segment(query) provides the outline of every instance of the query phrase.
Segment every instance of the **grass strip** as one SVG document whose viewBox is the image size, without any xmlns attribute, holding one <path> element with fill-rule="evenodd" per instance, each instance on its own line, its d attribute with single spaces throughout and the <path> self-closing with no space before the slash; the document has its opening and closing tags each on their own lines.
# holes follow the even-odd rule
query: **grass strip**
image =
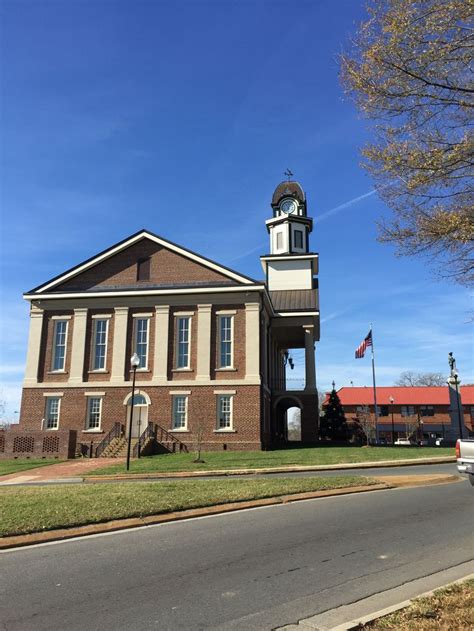
<svg viewBox="0 0 474 631">
<path fill-rule="evenodd" d="M 30 469 L 62 462 L 62 460 L 52 459 L 15 459 L 13 460 L 0 460 L 0 476 L 1 476 L 24 471 Z"/>
<path fill-rule="evenodd" d="M 316 447 L 314 448 L 299 448 L 269 451 L 231 452 L 208 452 L 200 454 L 205 463 L 194 463 L 195 454 L 191 453 L 175 454 L 164 454 L 156 456 L 144 457 L 132 461 L 129 473 L 173 472 L 188 471 L 203 471 L 221 469 L 254 469 L 270 467 L 293 466 L 309 466 L 365 462 L 375 462 L 385 460 L 417 459 L 421 458 L 455 456 L 455 448 L 405 447 Z M 124 463 L 117 463 L 91 472 L 90 475 L 106 475 L 125 472 Z"/>
<path fill-rule="evenodd" d="M 120 483 L 109 483 L 89 485 L 60 485 L 52 487 L 4 487 L 0 489 L 0 536 L 29 533 L 102 522 L 116 519 L 161 514 L 176 511 L 269 497 L 306 492 L 376 484 L 375 480 L 360 476 L 340 476 L 328 478 L 318 477 L 297 479 L 287 478 L 249 480 L 245 479 L 226 479 L 187 481 Z"/>
<path fill-rule="evenodd" d="M 436 591 L 432 596 L 417 599 L 411 606 L 362 626 L 359 629 L 406 631 L 437 631 L 441 630 L 458 631 L 465 631 L 474 628 L 474 580 L 470 580 L 454 585 Z"/>
</svg>

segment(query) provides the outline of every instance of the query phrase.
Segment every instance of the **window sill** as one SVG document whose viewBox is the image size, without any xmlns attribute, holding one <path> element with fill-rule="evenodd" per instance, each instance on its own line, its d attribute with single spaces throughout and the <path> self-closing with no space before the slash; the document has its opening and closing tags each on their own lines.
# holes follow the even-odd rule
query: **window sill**
<svg viewBox="0 0 474 631">
<path fill-rule="evenodd" d="M 137 368 L 136 373 L 150 373 L 151 371 L 150 369 L 146 368 Z M 129 371 L 132 372 L 133 372 L 133 370 Z"/>
<path fill-rule="evenodd" d="M 82 430 L 82 433 L 95 434 L 103 434 L 104 432 L 103 430 L 99 429 L 89 429 L 85 430 Z"/>
<path fill-rule="evenodd" d="M 62 370 L 57 370 L 53 371 L 48 371 L 47 374 L 68 374 L 68 371 Z"/>
<path fill-rule="evenodd" d="M 170 433 L 190 433 L 190 430 L 186 429 L 171 429 L 167 431 Z"/>
<path fill-rule="evenodd" d="M 45 431 L 58 431 L 59 429 L 59 427 L 54 427 L 56 428 L 45 428 L 44 432 Z"/>
<path fill-rule="evenodd" d="M 223 367 L 219 368 L 217 368 L 216 367 L 215 372 L 236 372 L 237 370 L 237 368 L 233 367 Z"/>
<path fill-rule="evenodd" d="M 214 433 L 237 433 L 236 430 L 229 428 L 218 429 L 214 430 L 213 429 Z"/>
<path fill-rule="evenodd" d="M 109 372 L 108 370 L 102 369 L 98 369 L 94 370 L 90 370 L 89 369 L 88 374 L 108 374 Z"/>
<path fill-rule="evenodd" d="M 194 372 L 194 369 L 190 368 L 176 368 L 172 369 L 173 374 L 174 373 L 187 372 Z"/>
</svg>

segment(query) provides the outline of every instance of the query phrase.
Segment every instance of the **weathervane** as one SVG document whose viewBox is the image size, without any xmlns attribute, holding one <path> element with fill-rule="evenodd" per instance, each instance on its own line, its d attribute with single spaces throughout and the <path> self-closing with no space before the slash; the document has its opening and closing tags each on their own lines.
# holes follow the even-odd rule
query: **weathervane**
<svg viewBox="0 0 474 631">
<path fill-rule="evenodd" d="M 288 167 L 287 169 L 284 173 L 284 174 L 288 179 L 289 182 L 290 180 L 290 178 L 294 175 Z"/>
</svg>

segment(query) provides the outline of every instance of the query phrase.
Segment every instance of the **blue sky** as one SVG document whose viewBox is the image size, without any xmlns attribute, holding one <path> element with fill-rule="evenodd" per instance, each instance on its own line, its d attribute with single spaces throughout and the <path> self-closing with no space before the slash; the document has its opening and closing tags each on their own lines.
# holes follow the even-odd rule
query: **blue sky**
<svg viewBox="0 0 474 631">
<path fill-rule="evenodd" d="M 334 378 L 338 386 L 371 384 L 370 359 L 354 360 L 354 350 L 373 322 L 379 385 L 391 385 L 402 370 L 447 372 L 447 352 L 454 351 L 463 383 L 474 381 L 470 298 L 466 289 L 436 278 L 425 259 L 395 258 L 393 248 L 376 242 L 376 221 L 390 212 L 375 194 L 369 177 L 360 167 L 359 147 L 368 139 L 367 126 L 343 94 L 338 79 L 337 55 L 364 16 L 362 0 L 230 1 L 47 1 L 3 0 L 1 11 L 1 143 L 2 332 L 0 375 L 9 419 L 18 410 L 28 331 L 28 307 L 20 294 L 143 227 L 254 277 L 262 275 L 258 256 L 269 250 L 264 222 L 270 215 L 270 196 L 289 166 L 307 193 L 309 213 L 315 218 L 311 249 L 320 252 L 321 341 L 316 350 L 318 385 L 325 390 Z M 304 372 L 301 352 L 296 352 L 295 379 Z"/>
</svg>

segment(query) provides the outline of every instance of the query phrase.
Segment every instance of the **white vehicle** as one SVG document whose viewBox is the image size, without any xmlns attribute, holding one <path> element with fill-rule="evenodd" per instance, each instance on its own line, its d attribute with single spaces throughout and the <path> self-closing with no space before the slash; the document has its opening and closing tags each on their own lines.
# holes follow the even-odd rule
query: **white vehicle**
<svg viewBox="0 0 474 631">
<path fill-rule="evenodd" d="M 400 438 L 396 440 L 394 444 L 396 445 L 403 446 L 410 446 L 416 444 L 414 443 L 408 439 L 400 439 Z"/>
<path fill-rule="evenodd" d="M 456 454 L 458 471 L 468 475 L 471 485 L 474 486 L 474 439 L 464 439 L 462 440 L 458 439 L 456 443 Z"/>
</svg>

